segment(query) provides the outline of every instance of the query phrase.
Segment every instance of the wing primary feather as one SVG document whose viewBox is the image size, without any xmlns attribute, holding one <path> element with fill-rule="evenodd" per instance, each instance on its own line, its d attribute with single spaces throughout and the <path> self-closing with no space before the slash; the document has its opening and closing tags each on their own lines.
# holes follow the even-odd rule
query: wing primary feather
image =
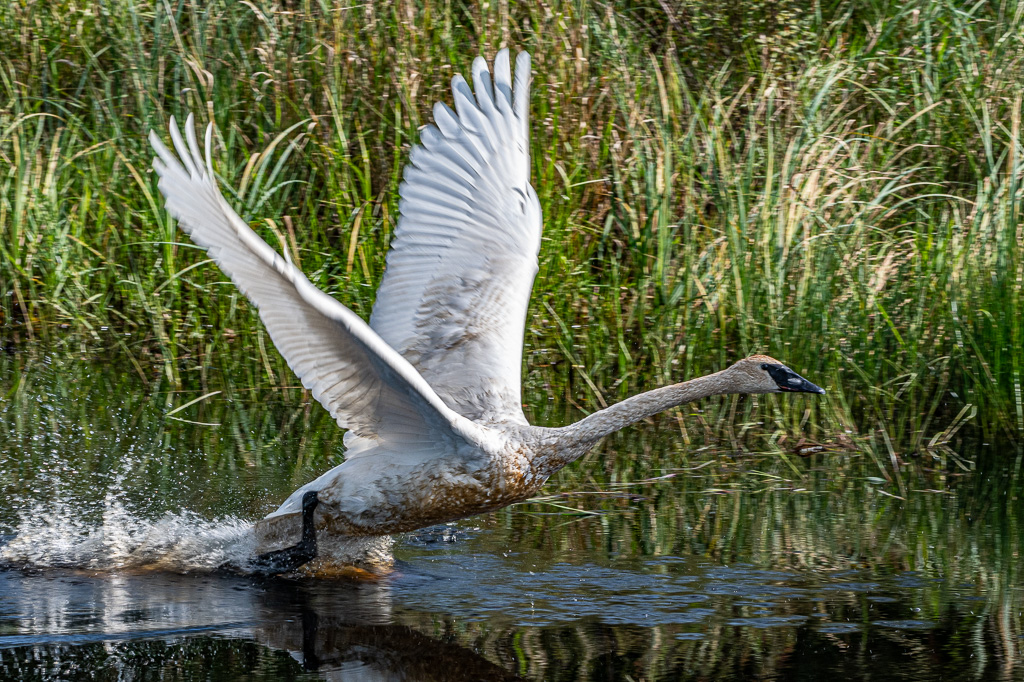
<svg viewBox="0 0 1024 682">
<path fill-rule="evenodd" d="M 180 130 L 174 117 L 170 117 L 170 130 L 172 142 L 179 159 L 184 165 L 187 175 L 196 176 L 201 176 L 200 172 L 196 167 L 191 157 L 187 152 L 187 148 L 182 138 Z M 192 115 L 189 113 L 188 121 L 192 121 Z"/>
<path fill-rule="evenodd" d="M 493 129 L 488 119 L 481 109 L 468 84 L 462 76 L 458 75 L 452 79 L 452 88 L 453 96 L 462 127 L 476 135 L 463 137 L 466 144 L 475 148 L 474 139 L 481 141 L 487 147 L 489 152 L 493 152 L 494 147 L 492 143 Z"/>
<path fill-rule="evenodd" d="M 446 104 L 442 102 L 439 102 L 434 105 L 433 109 L 435 124 L 445 138 L 453 138 L 458 136 L 461 132 L 461 127 L 458 121 L 457 113 Z"/>
<path fill-rule="evenodd" d="M 525 52 L 520 52 L 516 59 L 515 82 L 513 101 L 513 109 L 522 129 L 522 134 L 528 138 L 529 97 L 531 76 L 531 59 L 529 54 Z"/>
<path fill-rule="evenodd" d="M 510 112 L 512 99 L 512 86 L 511 73 L 508 49 L 501 49 L 495 57 L 493 69 L 494 79 L 494 87 L 496 94 L 495 98 L 498 109 L 504 113 Z"/>
<path fill-rule="evenodd" d="M 472 67 L 473 81 L 477 99 L 481 109 L 485 115 L 492 116 L 495 109 L 494 96 L 490 75 L 487 68 L 487 64 L 483 57 L 479 56 L 474 59 Z"/>
<path fill-rule="evenodd" d="M 185 127 L 186 137 L 191 157 L 198 173 L 202 178 L 205 174 L 198 170 L 206 167 L 202 156 L 200 152 L 195 132 L 195 128 L 193 114 L 189 113 Z"/>
<path fill-rule="evenodd" d="M 213 125 L 212 123 L 208 123 L 206 128 L 204 138 L 206 166 L 210 182 L 215 189 L 217 185 L 216 177 L 213 171 L 212 162 L 212 147 Z"/>
</svg>

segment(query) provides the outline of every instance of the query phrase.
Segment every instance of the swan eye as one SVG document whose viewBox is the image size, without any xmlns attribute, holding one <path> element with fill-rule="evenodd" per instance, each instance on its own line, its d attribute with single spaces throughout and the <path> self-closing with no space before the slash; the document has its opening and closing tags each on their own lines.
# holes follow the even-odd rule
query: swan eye
<svg viewBox="0 0 1024 682">
<path fill-rule="evenodd" d="M 760 366 L 761 369 L 767 371 L 769 366 L 768 365 L 767 363 L 762 363 Z"/>
</svg>

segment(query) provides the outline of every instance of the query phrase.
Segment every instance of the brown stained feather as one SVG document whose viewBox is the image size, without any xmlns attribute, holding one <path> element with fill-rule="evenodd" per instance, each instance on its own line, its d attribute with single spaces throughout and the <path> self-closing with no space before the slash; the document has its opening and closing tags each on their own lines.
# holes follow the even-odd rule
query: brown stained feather
<svg viewBox="0 0 1024 682">
<path fill-rule="evenodd" d="M 330 536 L 353 538 L 369 538 L 405 532 L 496 510 L 531 497 L 543 484 L 549 475 L 526 446 L 522 444 L 506 457 L 492 461 L 487 465 L 472 468 L 462 461 L 433 462 L 391 478 L 383 476 L 378 485 L 390 495 L 389 502 L 354 516 L 337 512 L 338 505 L 332 503 L 329 491 L 321 494 L 320 509 L 316 517 L 316 529 Z M 256 525 L 257 542 L 262 550 L 290 546 L 301 533 L 301 514 L 284 514 L 265 518 Z"/>
</svg>

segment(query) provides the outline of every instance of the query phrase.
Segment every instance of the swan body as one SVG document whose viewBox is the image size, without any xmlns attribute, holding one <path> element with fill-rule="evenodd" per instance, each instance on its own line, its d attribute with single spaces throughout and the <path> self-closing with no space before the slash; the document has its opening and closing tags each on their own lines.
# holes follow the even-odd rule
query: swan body
<svg viewBox="0 0 1024 682">
<path fill-rule="evenodd" d="M 346 461 L 296 491 L 255 529 L 261 553 L 294 544 L 301 531 L 303 495 L 316 491 L 315 524 L 321 535 L 318 554 L 347 562 L 363 546 L 366 556 L 381 557 L 384 536 L 497 509 L 532 496 L 554 472 L 585 454 L 605 435 L 676 405 L 723 393 L 825 392 L 769 356 L 755 355 L 716 373 L 635 396 L 561 429 L 528 425 L 521 407 L 520 378 L 524 325 L 540 247 L 541 209 L 530 179 L 528 120 L 530 61 L 527 53 L 518 54 L 513 82 L 508 49 L 496 55 L 492 75 L 479 56 L 472 65 L 475 93 L 460 75 L 451 80 L 455 111 L 443 104 L 434 105 L 435 125 L 422 129 L 420 145 L 413 147 L 400 189 L 400 217 L 369 324 L 313 285 L 295 266 L 272 249 L 230 208 L 217 187 L 211 164 L 212 126 L 207 127 L 202 154 L 190 114 L 183 137 L 172 117 L 170 131 L 174 153 L 151 131 L 155 168 L 168 211 L 257 307 L 273 342 L 306 387 L 345 429 Z"/>
</svg>

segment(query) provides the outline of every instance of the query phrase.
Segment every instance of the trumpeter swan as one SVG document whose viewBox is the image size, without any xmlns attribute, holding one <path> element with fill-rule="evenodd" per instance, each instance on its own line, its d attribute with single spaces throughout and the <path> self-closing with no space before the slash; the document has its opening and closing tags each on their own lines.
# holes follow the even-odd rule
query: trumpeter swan
<svg viewBox="0 0 1024 682">
<path fill-rule="evenodd" d="M 318 492 L 316 523 L 322 539 L 383 536 L 498 509 L 531 496 L 556 471 L 588 452 L 602 437 L 665 409 L 721 393 L 825 392 L 769 356 L 755 355 L 711 375 L 642 393 L 559 429 L 530 426 L 522 411 L 520 389 L 521 353 L 529 295 L 537 272 L 542 212 L 530 178 L 528 129 L 530 57 L 519 53 L 513 83 L 508 49 L 496 55 L 492 80 L 485 59 L 478 57 L 471 67 L 476 95 L 460 75 L 451 80 L 455 110 L 439 102 L 433 109 L 435 124 L 421 130 L 421 144 L 413 147 L 400 189 L 400 216 L 369 323 L 317 288 L 292 263 L 279 255 L 232 210 L 218 189 L 211 166 L 211 125 L 205 129 L 205 155 L 201 153 L 190 114 L 183 138 L 173 118 L 169 128 L 176 155 L 151 131 L 155 168 L 168 211 L 257 307 L 273 342 L 304 385 L 346 431 L 346 461 L 293 493 L 279 508 L 256 525 L 261 551 L 295 542 L 301 526 L 301 504 L 306 491 Z"/>
</svg>

